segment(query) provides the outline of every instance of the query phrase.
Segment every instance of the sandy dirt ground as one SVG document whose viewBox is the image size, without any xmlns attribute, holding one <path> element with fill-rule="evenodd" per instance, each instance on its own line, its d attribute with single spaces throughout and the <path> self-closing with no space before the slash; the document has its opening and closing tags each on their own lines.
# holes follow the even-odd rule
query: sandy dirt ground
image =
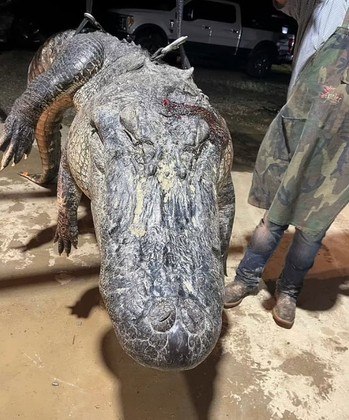
<svg viewBox="0 0 349 420">
<path fill-rule="evenodd" d="M 281 269 L 284 256 L 292 236 L 292 231 L 287 233 L 278 251 L 266 269 L 259 294 L 246 298 L 239 307 L 224 312 L 222 336 L 211 356 L 195 370 L 178 373 L 159 372 L 139 366 L 124 353 L 117 342 L 98 293 L 99 256 L 95 241 L 88 200 L 83 201 L 79 212 L 80 226 L 79 248 L 69 257 L 59 256 L 52 242 L 56 221 L 55 190 L 41 188 L 18 176 L 19 170 L 37 171 L 41 167 L 35 149 L 29 159 L 0 173 L 0 419 L 86 419 L 165 420 L 169 419 L 256 420 L 278 419 L 317 420 L 349 420 L 349 401 L 347 395 L 349 384 L 349 253 L 349 208 L 345 209 L 334 223 L 325 240 L 314 267 L 309 274 L 299 302 L 295 326 L 290 330 L 283 330 L 274 323 L 270 312 L 273 302 L 270 291 Z M 237 198 L 236 216 L 228 263 L 228 280 L 232 278 L 254 227 L 263 213 L 247 204 L 247 196 L 255 154 L 259 143 L 271 119 L 284 100 L 288 78 L 282 73 L 267 81 L 255 82 L 240 73 L 219 69 L 213 71 L 200 69 L 196 73 L 197 81 L 228 121 L 236 147 L 236 162 L 233 173 Z M 0 104 L 7 109 L 25 86 L 25 68 L 29 60 L 29 53 L 11 52 L 0 55 Z"/>
</svg>

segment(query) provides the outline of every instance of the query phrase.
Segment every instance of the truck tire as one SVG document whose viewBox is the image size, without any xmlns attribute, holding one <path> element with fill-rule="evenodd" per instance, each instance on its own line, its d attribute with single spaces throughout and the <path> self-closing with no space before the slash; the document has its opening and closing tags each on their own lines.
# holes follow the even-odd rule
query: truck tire
<svg viewBox="0 0 349 420">
<path fill-rule="evenodd" d="M 155 30 L 151 29 L 145 29 L 136 34 L 135 43 L 140 45 L 145 49 L 149 51 L 152 54 L 158 50 L 158 49 L 167 45 L 167 39 L 160 33 Z"/>
<path fill-rule="evenodd" d="M 251 53 L 250 57 L 248 59 L 246 69 L 247 74 L 253 77 L 258 78 L 262 78 L 268 75 L 271 69 L 272 63 L 273 65 L 275 55 L 273 51 L 266 49 L 261 49 L 255 51 Z"/>
</svg>

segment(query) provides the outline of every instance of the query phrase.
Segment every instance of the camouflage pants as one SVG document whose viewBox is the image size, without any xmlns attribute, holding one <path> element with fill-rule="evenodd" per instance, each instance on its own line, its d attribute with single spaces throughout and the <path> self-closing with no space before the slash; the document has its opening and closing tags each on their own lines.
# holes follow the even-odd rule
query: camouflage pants
<svg viewBox="0 0 349 420">
<path fill-rule="evenodd" d="M 249 201 L 253 205 L 269 210 L 267 219 L 280 226 L 292 224 L 315 239 L 321 238 L 337 215 L 349 201 L 349 29 L 339 28 L 308 63 L 301 73 L 289 99 L 272 123 L 261 145 L 255 167 Z"/>
</svg>

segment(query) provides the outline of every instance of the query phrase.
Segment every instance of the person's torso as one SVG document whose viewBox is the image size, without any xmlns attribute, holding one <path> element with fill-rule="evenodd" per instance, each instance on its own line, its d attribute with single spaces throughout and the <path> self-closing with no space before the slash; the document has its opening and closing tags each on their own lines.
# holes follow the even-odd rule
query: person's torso
<svg viewBox="0 0 349 420">
<path fill-rule="evenodd" d="M 342 23 L 349 6 L 349 0 L 300 0 L 297 16 L 298 29 L 294 55 L 293 72 L 292 79 L 290 85 L 298 78 L 299 73 L 309 59 L 328 39 Z"/>
</svg>

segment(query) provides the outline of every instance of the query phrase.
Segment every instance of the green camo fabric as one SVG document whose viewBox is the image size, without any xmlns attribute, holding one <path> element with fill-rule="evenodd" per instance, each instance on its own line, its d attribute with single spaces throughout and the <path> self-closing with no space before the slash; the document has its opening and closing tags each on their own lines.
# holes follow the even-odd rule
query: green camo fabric
<svg viewBox="0 0 349 420">
<path fill-rule="evenodd" d="M 349 30 L 341 26 L 329 39 L 307 64 L 300 76 L 287 103 L 281 110 L 272 123 L 261 145 L 256 162 L 249 199 L 250 204 L 269 210 L 268 218 L 273 222 L 282 225 L 291 224 L 314 236 L 320 235 L 327 229 L 338 214 L 349 201 Z"/>
</svg>

